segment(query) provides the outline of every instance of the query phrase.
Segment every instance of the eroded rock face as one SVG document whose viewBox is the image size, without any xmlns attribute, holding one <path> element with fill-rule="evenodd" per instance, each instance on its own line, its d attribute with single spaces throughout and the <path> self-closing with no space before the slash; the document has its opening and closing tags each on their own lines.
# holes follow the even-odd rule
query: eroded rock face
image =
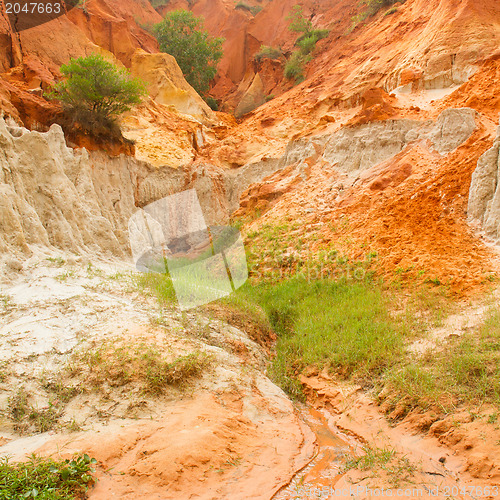
<svg viewBox="0 0 500 500">
<path fill-rule="evenodd" d="M 53 125 L 47 133 L 30 131 L 0 118 L 0 250 L 6 257 L 8 253 L 30 253 L 32 245 L 57 248 L 73 252 L 105 253 L 120 256 L 129 255 L 128 220 L 137 209 L 172 194 L 188 189 L 196 189 L 206 222 L 210 225 L 226 224 L 231 212 L 237 208 L 240 192 L 272 171 L 276 166 L 271 162 L 272 169 L 262 167 L 258 164 L 250 166 L 236 175 L 206 162 L 195 162 L 183 168 L 176 168 L 168 166 L 156 167 L 126 155 L 111 157 L 106 153 L 97 151 L 75 150 L 67 147 L 62 130 L 58 125 Z"/>
<path fill-rule="evenodd" d="M 148 90 L 150 97 L 160 104 L 173 106 L 177 111 L 197 117 L 204 120 L 208 119 L 212 120 L 215 118 L 213 112 L 209 107 L 190 85 L 185 79 L 174 57 L 165 53 L 150 54 L 139 48 L 132 56 L 131 71 L 132 75 L 143 79 L 148 85 Z"/>
<path fill-rule="evenodd" d="M 257 72 L 248 90 L 244 94 L 235 111 L 235 116 L 238 118 L 242 116 L 247 113 L 251 112 L 259 106 L 265 103 L 265 98 L 264 87 L 260 76 Z"/>
<path fill-rule="evenodd" d="M 318 151 L 322 151 L 322 158 L 331 164 L 336 164 L 340 170 L 347 172 L 367 169 L 401 152 L 406 145 L 417 140 L 430 140 L 434 149 L 441 154 L 446 154 L 454 150 L 470 136 L 476 127 L 475 121 L 476 111 L 466 108 L 459 109 L 447 109 L 439 116 L 436 122 L 403 119 L 397 120 L 388 120 L 370 123 L 356 127 L 345 127 L 334 134 L 316 137 L 312 139 L 300 139 L 290 143 L 284 156 L 281 161 L 283 166 L 302 161 Z"/>
<path fill-rule="evenodd" d="M 3 194 L 1 208 L 2 231 L 0 235 L 0 248 L 3 252 L 19 250 L 27 251 L 29 244 L 50 245 L 75 251 L 81 248 L 94 249 L 99 248 L 120 255 L 123 240 L 115 231 L 116 227 L 102 213 L 97 194 L 93 185 L 90 160 L 87 151 L 75 152 L 67 147 L 60 127 L 55 125 L 46 133 L 30 132 L 25 129 L 8 125 L 0 119 L 1 166 L 0 185 Z M 133 206 L 133 197 L 128 204 L 130 210 Z"/>
<path fill-rule="evenodd" d="M 352 127 L 344 127 L 334 133 L 310 138 L 303 138 L 290 142 L 284 155 L 280 158 L 259 163 L 261 168 L 267 165 L 266 174 L 259 180 L 250 181 L 250 188 L 240 190 L 239 208 L 234 206 L 235 216 L 244 216 L 255 209 L 267 209 L 281 196 L 294 188 L 307 177 L 313 165 L 323 165 L 323 170 L 332 169 L 332 175 L 350 176 L 353 183 L 357 177 L 362 178 L 368 170 L 400 154 L 411 143 L 424 142 L 425 147 L 444 156 L 452 152 L 467 140 L 476 128 L 476 111 L 468 108 L 444 110 L 436 121 L 423 121 L 405 119 L 380 121 Z M 373 189 L 381 189 L 386 184 L 406 178 L 411 172 L 407 165 L 389 175 L 381 184 L 373 183 Z M 253 170 L 259 164 L 253 164 L 240 169 L 250 178 Z"/>
<path fill-rule="evenodd" d="M 500 190 L 498 187 L 500 164 L 500 127 L 499 125 L 493 147 L 484 153 L 478 160 L 477 167 L 472 176 L 471 184 L 469 193 L 468 210 L 469 219 L 480 223 L 488 236 L 497 239 L 500 237 Z"/>
<path fill-rule="evenodd" d="M 150 52 L 155 52 L 159 49 L 157 42 L 153 35 L 144 30 L 142 26 L 151 26 L 161 21 L 161 17 L 153 8 L 150 3 L 136 0 L 122 0 L 118 2 L 113 0 L 88 0 L 85 4 L 85 8 L 76 8 L 69 12 L 68 17 L 86 36 L 90 40 L 99 46 L 113 53 L 125 66 L 130 67 L 132 55 L 138 47 Z"/>
</svg>

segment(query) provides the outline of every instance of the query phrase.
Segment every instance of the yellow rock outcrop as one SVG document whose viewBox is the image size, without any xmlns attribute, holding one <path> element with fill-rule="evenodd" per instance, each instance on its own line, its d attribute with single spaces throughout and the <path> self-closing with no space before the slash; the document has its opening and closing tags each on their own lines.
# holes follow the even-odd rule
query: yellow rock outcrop
<svg viewBox="0 0 500 500">
<path fill-rule="evenodd" d="M 160 104 L 172 106 L 179 112 L 191 115 L 204 121 L 211 120 L 215 118 L 214 114 L 210 108 L 189 84 L 185 79 L 174 57 L 165 53 L 160 53 L 150 54 L 139 48 L 132 56 L 131 72 L 133 76 L 138 77 L 147 83 L 148 92 L 151 98 Z"/>
</svg>

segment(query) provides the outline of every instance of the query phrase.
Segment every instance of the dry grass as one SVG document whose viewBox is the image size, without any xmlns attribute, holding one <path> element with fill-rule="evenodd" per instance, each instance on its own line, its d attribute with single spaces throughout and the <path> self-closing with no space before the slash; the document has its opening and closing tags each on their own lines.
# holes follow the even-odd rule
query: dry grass
<svg viewBox="0 0 500 500">
<path fill-rule="evenodd" d="M 212 358 L 205 353 L 195 352 L 173 358 L 167 356 L 156 347 L 142 342 L 134 344 L 121 345 L 115 341 L 110 340 L 99 344 L 94 343 L 89 347 L 79 351 L 73 357 L 69 373 L 70 377 L 80 379 L 82 384 L 94 390 L 104 386 L 113 387 L 119 387 L 131 384 L 138 385 L 142 393 L 157 395 L 162 393 L 169 387 L 183 388 L 191 381 L 202 376 L 205 370 L 210 366 Z"/>
</svg>

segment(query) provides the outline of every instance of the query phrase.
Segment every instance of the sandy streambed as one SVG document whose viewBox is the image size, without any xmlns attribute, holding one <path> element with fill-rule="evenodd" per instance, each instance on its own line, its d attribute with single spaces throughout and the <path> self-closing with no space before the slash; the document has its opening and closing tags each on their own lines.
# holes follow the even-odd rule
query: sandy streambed
<svg viewBox="0 0 500 500">
<path fill-rule="evenodd" d="M 307 406 L 296 405 L 265 376 L 267 352 L 243 331 L 207 314 L 196 312 L 181 313 L 172 306 L 160 308 L 155 298 L 136 286 L 126 265 L 112 262 L 91 262 L 63 255 L 58 257 L 39 256 L 25 263 L 22 271 L 5 278 L 1 286 L 0 355 L 2 374 L 0 385 L 0 454 L 22 459 L 32 452 L 65 458 L 82 451 L 98 459 L 97 480 L 88 497 L 95 499 L 135 499 L 141 496 L 150 499 L 224 499 L 353 498 L 370 498 L 369 488 L 419 488 L 418 497 L 434 498 L 437 486 L 446 498 L 446 488 L 498 485 L 500 476 L 494 444 L 480 440 L 485 427 L 464 418 L 455 427 L 435 421 L 425 435 L 417 430 L 428 415 L 411 415 L 399 425 L 390 425 L 376 404 L 358 387 L 339 386 L 324 373 L 302 378 L 308 397 Z M 186 384 L 170 386 L 155 393 L 145 391 L 137 372 L 125 376 L 113 370 L 128 352 L 127 362 L 133 366 L 149 348 L 171 360 L 194 353 L 209 357 L 210 363 Z M 11 408 L 22 387 L 29 407 L 51 421 L 49 430 L 35 429 L 30 421 L 15 421 Z M 472 438 L 463 451 L 453 434 L 456 428 L 468 429 Z M 99 384 L 85 370 L 98 374 L 103 365 L 108 368 Z M 487 497 L 487 495 L 457 495 L 453 498 Z M 82 353 L 93 352 L 94 365 Z M 372 463 L 359 458 L 371 453 Z"/>
</svg>

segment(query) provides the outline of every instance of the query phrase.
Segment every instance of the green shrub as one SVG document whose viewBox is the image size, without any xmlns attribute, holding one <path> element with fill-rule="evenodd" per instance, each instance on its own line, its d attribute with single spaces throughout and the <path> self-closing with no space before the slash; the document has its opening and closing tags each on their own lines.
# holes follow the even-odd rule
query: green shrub
<svg viewBox="0 0 500 500">
<path fill-rule="evenodd" d="M 316 45 L 317 41 L 317 39 L 313 36 L 308 36 L 308 37 L 301 39 L 303 40 L 298 41 L 296 45 L 298 46 L 301 53 L 305 55 L 310 54 L 314 49 Z"/>
<path fill-rule="evenodd" d="M 211 96 L 206 96 L 204 99 L 205 101 L 213 111 L 218 111 L 219 109 L 219 105 L 216 99 Z"/>
<path fill-rule="evenodd" d="M 327 29 L 315 29 L 311 31 L 311 35 L 315 37 L 318 41 L 325 38 L 329 35 L 330 31 Z"/>
<path fill-rule="evenodd" d="M 254 58 L 256 61 L 260 61 L 263 59 L 278 59 L 283 57 L 283 53 L 280 48 L 262 45 L 259 51 L 255 54 Z"/>
<path fill-rule="evenodd" d="M 139 80 L 131 78 L 128 72 L 105 60 L 102 55 L 95 53 L 89 56 L 71 60 L 67 65 L 61 66 L 60 71 L 67 78 L 54 86 L 52 91 L 48 96 L 60 101 L 66 113 L 79 123 L 84 129 L 94 132 L 111 127 L 116 124 L 115 119 L 121 114 L 131 109 L 132 106 L 139 104 L 146 93 L 145 85 Z"/>
<path fill-rule="evenodd" d="M 208 92 L 210 83 L 217 73 L 217 65 L 223 55 L 222 46 L 224 39 L 213 37 L 204 29 L 203 19 L 195 17 L 191 11 L 175 10 L 167 14 L 162 22 L 154 26 L 154 33 L 159 43 L 161 50 L 175 57 L 186 79 L 199 94 L 204 95 Z"/>
<path fill-rule="evenodd" d="M 46 500 L 73 500 L 77 498 L 83 498 L 88 488 L 93 482 L 92 473 L 94 472 L 92 466 L 97 462 L 86 455 L 76 457 L 72 460 L 58 461 L 48 458 L 39 457 L 32 455 L 27 462 L 12 463 L 6 458 L 0 458 L 0 498 L 6 500 L 39 498 Z"/>
<path fill-rule="evenodd" d="M 292 54 L 285 66 L 284 72 L 284 76 L 288 79 L 295 79 L 296 83 L 299 83 L 304 80 L 304 73 L 306 64 L 312 59 L 310 55 L 305 55 L 299 50 L 295 50 Z"/>
<path fill-rule="evenodd" d="M 302 53 L 306 55 L 311 53 L 314 49 L 318 41 L 328 36 L 330 30 L 323 30 L 317 29 L 319 30 L 313 30 L 308 34 L 303 35 L 297 39 L 296 44 L 299 48 Z"/>
<path fill-rule="evenodd" d="M 319 40 L 328 36 L 330 30 L 324 29 L 313 29 L 312 22 L 304 17 L 302 6 L 295 5 L 287 18 L 290 21 L 289 30 L 298 33 L 302 33 L 295 42 L 299 49 L 293 52 L 285 67 L 285 77 L 288 79 L 294 79 L 298 83 L 304 79 L 304 74 L 305 66 L 311 59 L 310 55 L 314 50 L 316 44 Z"/>
</svg>

